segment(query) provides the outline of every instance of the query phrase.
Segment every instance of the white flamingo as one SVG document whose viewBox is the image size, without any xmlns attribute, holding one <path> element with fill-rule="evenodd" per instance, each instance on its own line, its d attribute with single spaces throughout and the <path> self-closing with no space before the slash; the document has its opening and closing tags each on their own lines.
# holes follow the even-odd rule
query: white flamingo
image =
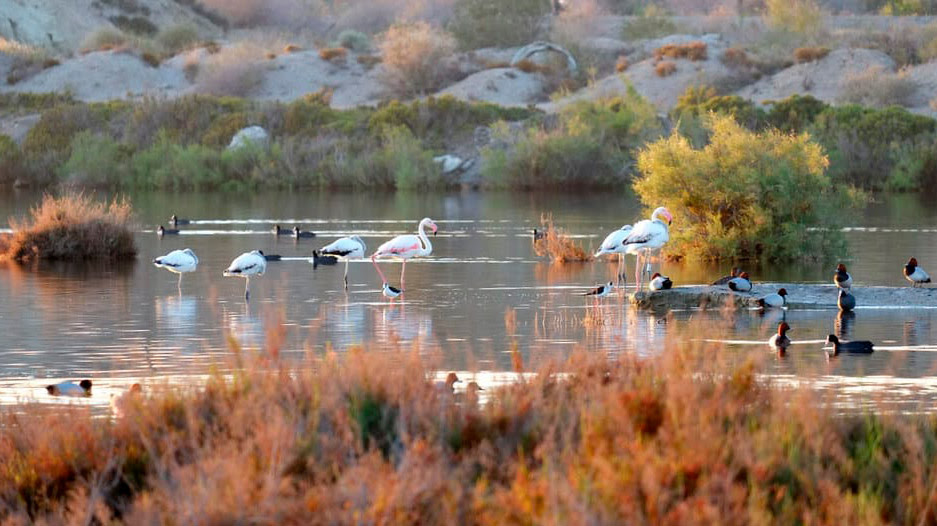
<svg viewBox="0 0 937 526">
<path fill-rule="evenodd" d="M 364 258 L 367 249 L 366 245 L 358 235 L 341 238 L 327 245 L 318 251 L 320 254 L 326 256 L 335 256 L 345 260 L 344 281 L 344 288 L 348 290 L 348 267 L 350 259 L 359 259 Z"/>
<path fill-rule="evenodd" d="M 402 267 L 400 279 L 401 284 L 400 289 L 405 290 L 405 265 L 408 260 L 414 257 L 425 257 L 431 255 L 433 246 L 423 230 L 428 227 L 435 235 L 438 229 L 434 221 L 428 217 L 421 220 L 418 227 L 418 235 L 400 235 L 384 243 L 372 254 L 371 259 L 384 284 L 388 282 L 376 262 L 376 258 L 383 257 L 392 257 L 402 261 Z"/>
<path fill-rule="evenodd" d="M 595 258 L 608 254 L 618 254 L 618 272 L 617 277 L 619 285 L 625 280 L 626 267 L 624 261 L 625 248 L 623 241 L 629 236 L 633 229 L 631 224 L 627 224 L 609 234 L 602 243 L 599 249 L 595 254 Z"/>
<path fill-rule="evenodd" d="M 179 275 L 178 283 L 178 287 L 181 293 L 181 285 L 183 274 L 195 271 L 199 262 L 198 258 L 190 248 L 179 250 L 175 250 L 163 256 L 158 257 L 153 260 L 154 265 L 159 268 L 163 268 Z"/>
<path fill-rule="evenodd" d="M 669 241 L 669 226 L 673 220 L 671 213 L 665 207 L 659 207 L 653 211 L 650 219 L 640 221 L 634 225 L 631 232 L 623 242 L 626 253 L 636 254 L 636 282 L 637 290 L 640 290 L 643 271 L 642 264 L 650 251 L 659 249 Z M 666 223 L 661 218 L 666 219 Z"/>
<path fill-rule="evenodd" d="M 228 277 L 243 277 L 246 279 L 245 292 L 245 300 L 249 300 L 249 285 L 251 276 L 260 276 L 264 274 L 266 267 L 266 259 L 262 251 L 255 250 L 250 252 L 244 253 L 234 259 L 227 269 L 223 272 L 223 276 Z"/>
</svg>

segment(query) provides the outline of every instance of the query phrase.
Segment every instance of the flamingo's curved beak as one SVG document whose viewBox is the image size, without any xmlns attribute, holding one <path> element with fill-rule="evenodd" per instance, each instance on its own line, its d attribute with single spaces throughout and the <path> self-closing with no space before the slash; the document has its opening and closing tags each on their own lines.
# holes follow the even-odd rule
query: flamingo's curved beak
<svg viewBox="0 0 937 526">
<path fill-rule="evenodd" d="M 437 225 L 434 222 L 432 225 L 433 232 L 433 236 L 436 237 L 438 229 Z"/>
</svg>

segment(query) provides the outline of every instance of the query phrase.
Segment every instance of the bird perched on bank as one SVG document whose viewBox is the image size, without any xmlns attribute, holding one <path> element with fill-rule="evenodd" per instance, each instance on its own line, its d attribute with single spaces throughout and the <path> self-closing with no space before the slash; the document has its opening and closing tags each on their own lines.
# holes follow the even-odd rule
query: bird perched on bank
<svg viewBox="0 0 937 526">
<path fill-rule="evenodd" d="M 308 231 L 302 231 L 298 226 L 294 226 L 292 230 L 292 236 L 297 239 L 304 238 L 315 238 L 315 233 Z"/>
<path fill-rule="evenodd" d="M 857 340 L 841 342 L 834 334 L 828 334 L 827 343 L 833 345 L 833 351 L 832 356 L 836 356 L 841 353 L 865 354 L 869 354 L 873 352 L 873 344 L 871 341 Z"/>
<path fill-rule="evenodd" d="M 403 290 L 397 288 L 392 286 L 385 282 L 382 288 L 382 294 L 386 297 L 392 299 L 399 297 L 403 292 Z"/>
<path fill-rule="evenodd" d="M 320 253 L 324 256 L 330 256 L 345 259 L 344 284 L 346 291 L 348 287 L 348 272 L 349 260 L 364 258 L 367 248 L 361 237 L 354 235 L 341 238 L 321 248 Z M 316 266 L 314 261 L 314 268 Z"/>
<path fill-rule="evenodd" d="M 666 290 L 671 289 L 673 285 L 672 281 L 669 277 L 660 275 L 659 273 L 654 273 L 649 284 L 649 289 L 653 291 Z"/>
<path fill-rule="evenodd" d="M 632 231 L 632 226 L 627 224 L 609 234 L 604 240 L 594 255 L 597 258 L 603 255 L 610 254 L 618 254 L 618 271 L 617 282 L 620 284 L 626 280 L 625 274 L 624 255 L 626 250 L 623 242 Z"/>
<path fill-rule="evenodd" d="M 776 334 L 772 335 L 768 342 L 769 347 L 780 353 L 784 353 L 791 344 L 791 339 L 785 334 L 792 328 L 785 322 L 783 321 L 779 323 Z"/>
<path fill-rule="evenodd" d="M 174 213 L 170 218 L 169 224 L 174 227 L 181 225 L 187 225 L 191 224 L 191 220 L 178 218 Z"/>
<path fill-rule="evenodd" d="M 460 383 L 461 381 L 455 372 L 448 372 L 445 382 L 436 382 L 434 386 L 439 392 L 447 394 L 454 394 L 454 383 Z"/>
<path fill-rule="evenodd" d="M 834 283 L 838 288 L 843 289 L 847 289 L 851 288 L 852 283 L 852 279 L 846 268 L 844 264 L 840 263 L 837 267 L 834 276 Z"/>
<path fill-rule="evenodd" d="M 160 225 L 159 225 L 156 232 L 159 237 L 166 235 L 178 235 L 181 231 L 177 229 L 167 229 Z"/>
<path fill-rule="evenodd" d="M 749 274 L 746 272 L 742 272 L 738 275 L 727 282 L 728 288 L 733 291 L 738 292 L 750 292 L 752 289 L 752 284 L 749 278 Z"/>
<path fill-rule="evenodd" d="M 74 382 L 68 381 L 46 386 L 47 393 L 53 396 L 84 397 L 91 396 L 91 392 L 92 384 L 91 380 L 85 379 L 76 384 Z"/>
<path fill-rule="evenodd" d="M 844 289 L 840 289 L 839 292 L 837 302 L 838 308 L 842 311 L 848 312 L 853 310 L 856 305 L 856 301 L 855 296 L 850 293 Z"/>
<path fill-rule="evenodd" d="M 788 293 L 785 288 L 781 288 L 775 293 L 769 294 L 757 300 L 758 305 L 762 308 L 781 308 L 786 306 L 786 297 Z"/>
<path fill-rule="evenodd" d="M 261 250 L 254 250 L 253 251 L 244 253 L 234 259 L 227 269 L 223 272 L 223 276 L 228 277 L 241 277 L 245 278 L 245 300 L 249 301 L 250 292 L 249 287 L 251 276 L 262 276 L 265 272 L 267 260 Z"/>
<path fill-rule="evenodd" d="M 725 285 L 731 280 L 739 276 L 740 271 L 738 267 L 733 267 L 731 270 L 730 275 L 724 276 L 711 283 L 711 285 L 717 286 L 718 285 Z"/>
<path fill-rule="evenodd" d="M 912 257 L 905 266 L 903 270 L 904 275 L 908 281 L 912 283 L 912 287 L 916 287 L 924 284 L 925 283 L 931 283 L 931 280 L 927 272 L 918 265 L 916 258 Z"/>
<path fill-rule="evenodd" d="M 181 289 L 181 285 L 183 274 L 195 271 L 199 262 L 198 258 L 190 248 L 179 250 L 175 250 L 163 256 L 158 257 L 153 260 L 154 265 L 159 268 L 163 268 L 179 275 L 178 287 Z"/>
<path fill-rule="evenodd" d="M 582 294 L 584 296 L 592 296 L 597 299 L 607 296 L 611 292 L 614 287 L 613 281 L 612 283 L 611 281 L 607 283 L 594 288 L 589 291 Z"/>
</svg>

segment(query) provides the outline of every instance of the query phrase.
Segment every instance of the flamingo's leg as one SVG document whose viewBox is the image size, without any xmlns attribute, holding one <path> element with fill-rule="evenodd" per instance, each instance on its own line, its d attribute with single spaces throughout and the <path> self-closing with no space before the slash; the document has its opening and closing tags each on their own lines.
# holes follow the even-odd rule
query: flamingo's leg
<svg viewBox="0 0 937 526">
<path fill-rule="evenodd" d="M 348 271 L 349 261 L 347 258 L 344 273 L 344 288 L 347 292 L 348 286 Z"/>
<path fill-rule="evenodd" d="M 250 275 L 246 276 L 245 295 L 245 300 L 249 302 L 249 297 L 250 293 L 249 289 L 250 279 Z"/>
<path fill-rule="evenodd" d="M 404 259 L 402 264 L 401 277 L 401 281 L 400 279 L 401 285 L 401 291 L 405 291 L 406 290 L 405 283 L 405 271 L 406 259 Z"/>
<path fill-rule="evenodd" d="M 181 286 L 183 274 L 181 273 L 179 273 L 177 286 L 179 294 L 181 295 Z"/>
<path fill-rule="evenodd" d="M 380 269 L 377 263 L 376 262 L 376 254 L 371 256 L 371 261 L 382 280 L 382 284 L 387 282 L 386 278 Z"/>
<path fill-rule="evenodd" d="M 636 285 L 637 289 L 635 290 L 640 290 L 642 270 L 641 264 L 641 260 L 642 252 L 639 250 L 636 254 L 636 266 L 635 273 Z"/>
</svg>

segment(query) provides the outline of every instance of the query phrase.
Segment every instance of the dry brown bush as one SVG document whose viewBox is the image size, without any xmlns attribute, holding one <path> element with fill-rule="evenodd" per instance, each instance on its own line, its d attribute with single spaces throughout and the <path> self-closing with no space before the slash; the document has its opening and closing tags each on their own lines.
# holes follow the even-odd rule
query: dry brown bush
<svg viewBox="0 0 937 526">
<path fill-rule="evenodd" d="M 895 73 L 885 71 L 880 67 L 871 67 L 864 72 L 847 76 L 843 81 L 840 101 L 845 102 L 855 103 L 868 106 L 881 107 L 892 105 L 907 106 L 915 92 L 917 87 L 916 83 L 910 78 L 906 71 L 902 71 Z"/>
<path fill-rule="evenodd" d="M 677 71 L 677 64 L 671 61 L 662 61 L 657 64 L 655 68 L 655 72 L 658 76 L 663 77 L 668 76 L 672 74 Z"/>
<path fill-rule="evenodd" d="M 137 252 L 131 228 L 133 214 L 130 202 L 124 199 L 115 200 L 110 203 L 98 202 L 83 194 L 68 194 L 58 198 L 46 195 L 38 206 L 31 209 L 28 219 L 22 220 L 11 218 L 10 224 L 14 232 L 5 242 L 6 248 L 2 258 L 18 261 L 45 260 L 65 260 L 82 261 L 92 259 L 106 259 L 117 260 L 133 258 Z"/>
<path fill-rule="evenodd" d="M 732 47 L 725 50 L 720 57 L 720 61 L 728 67 L 742 69 L 749 69 L 754 67 L 755 63 L 744 49 L 736 47 Z"/>
<path fill-rule="evenodd" d="M 382 57 L 375 55 L 358 55 L 356 59 L 358 63 L 367 68 L 371 68 L 378 64 L 382 63 Z"/>
<path fill-rule="evenodd" d="M 831 50 L 827 47 L 821 47 L 802 47 L 795 49 L 794 54 L 795 61 L 798 63 L 806 63 L 819 60 L 827 56 Z"/>
<path fill-rule="evenodd" d="M 615 66 L 615 71 L 619 73 L 626 71 L 630 64 L 626 56 L 622 55 L 617 58 Z"/>
<path fill-rule="evenodd" d="M 560 263 L 571 262 L 585 262 L 593 260 L 593 255 L 571 239 L 563 230 L 556 227 L 551 216 L 541 216 L 541 228 L 534 240 L 534 252 L 541 257 L 548 256 L 551 261 Z"/>
<path fill-rule="evenodd" d="M 266 26 L 281 26 L 293 28 L 303 27 L 315 21 L 317 12 L 314 5 L 302 0 L 199 0 L 200 4 L 223 17 L 233 25 L 243 27 Z"/>
<path fill-rule="evenodd" d="M 514 67 L 526 73 L 538 73 L 549 74 L 553 72 L 553 69 L 548 65 L 538 63 L 528 58 L 519 61 L 513 65 Z"/>
<path fill-rule="evenodd" d="M 345 62 L 348 51 L 345 47 L 333 47 L 320 49 L 318 53 L 321 59 L 332 62 Z"/>
<path fill-rule="evenodd" d="M 407 24 L 396 24 L 390 27 L 381 40 L 380 49 L 383 60 L 384 69 L 381 79 L 385 86 L 396 96 L 407 97 L 429 93 L 437 90 L 450 78 L 452 70 L 451 59 L 456 47 L 455 39 L 446 32 L 435 28 L 424 22 L 416 22 Z"/>
<path fill-rule="evenodd" d="M 195 90 L 200 93 L 224 96 L 248 96 L 263 80 L 263 62 L 266 51 L 252 44 L 246 43 L 240 43 L 232 46 L 224 47 L 218 52 L 207 57 L 198 67 Z"/>
<path fill-rule="evenodd" d="M 707 57 L 707 43 L 700 41 L 696 41 L 685 44 L 670 44 L 662 46 L 654 51 L 653 55 L 656 60 L 660 60 L 664 58 L 687 59 L 693 61 L 705 60 Z"/>
</svg>

